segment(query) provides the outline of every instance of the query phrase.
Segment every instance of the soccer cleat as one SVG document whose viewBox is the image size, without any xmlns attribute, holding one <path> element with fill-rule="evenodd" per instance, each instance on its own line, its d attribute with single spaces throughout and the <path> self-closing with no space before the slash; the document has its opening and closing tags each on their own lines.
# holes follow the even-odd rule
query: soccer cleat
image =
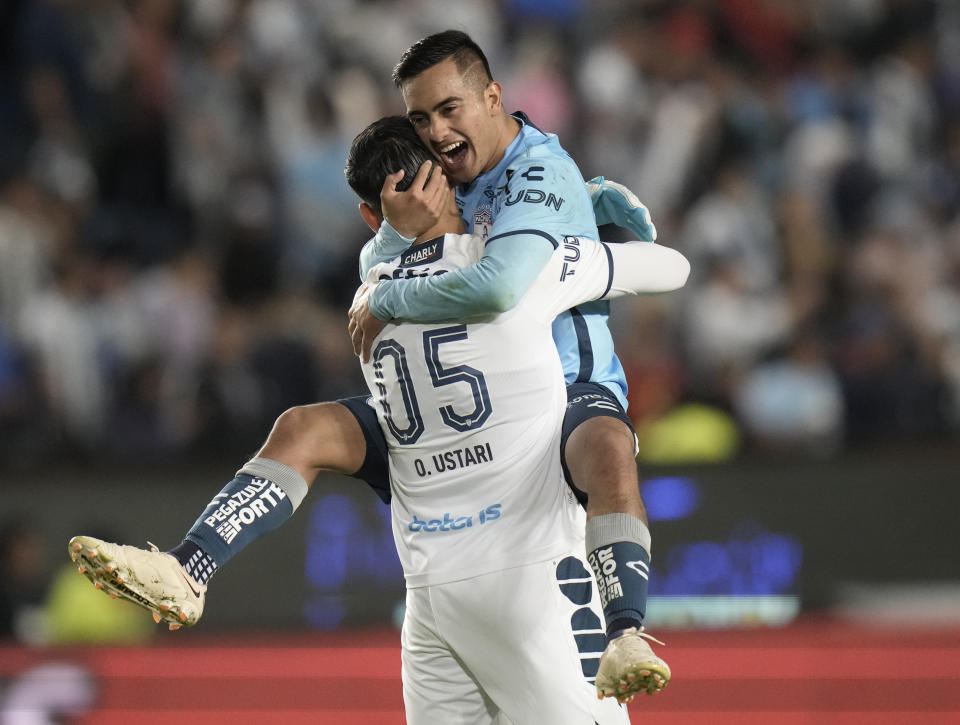
<svg viewBox="0 0 960 725">
<path fill-rule="evenodd" d="M 655 654 L 647 640 L 663 645 L 660 641 L 643 632 L 642 628 L 631 627 L 609 642 L 601 657 L 595 682 L 599 699 L 606 697 L 616 697 L 619 703 L 630 702 L 638 692 L 646 692 L 651 695 L 663 689 L 669 682 L 671 675 L 669 665 Z"/>
<path fill-rule="evenodd" d="M 166 621 L 171 630 L 195 624 L 202 615 L 207 585 L 200 584 L 185 572 L 178 561 L 170 554 L 162 553 L 151 543 L 149 551 L 126 545 L 118 545 L 87 536 L 76 536 L 69 541 L 68 549 L 71 559 L 80 565 L 77 570 L 112 598 L 122 597 L 152 612 L 155 622 Z"/>
</svg>

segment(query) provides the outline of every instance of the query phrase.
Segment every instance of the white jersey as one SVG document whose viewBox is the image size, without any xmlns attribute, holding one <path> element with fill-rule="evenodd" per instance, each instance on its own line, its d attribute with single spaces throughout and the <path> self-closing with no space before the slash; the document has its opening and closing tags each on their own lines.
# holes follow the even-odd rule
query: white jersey
<svg viewBox="0 0 960 725">
<path fill-rule="evenodd" d="M 607 294 L 644 289 L 643 281 L 631 278 L 621 285 L 614 278 L 614 257 L 630 246 L 645 254 L 664 254 L 687 265 L 681 254 L 650 243 L 608 245 L 567 236 L 524 297 L 508 312 L 459 324 L 388 324 L 374 341 L 370 361 L 362 367 L 389 449 L 394 537 L 408 587 L 429 586 L 481 575 L 492 571 L 544 561 L 568 553 L 583 536 L 585 516 L 564 481 L 558 451 L 566 398 L 562 367 L 551 334 L 551 323 L 560 311 Z M 398 258 L 371 268 L 367 281 L 440 273 L 476 262 L 483 253 L 483 240 L 475 236 L 450 234 L 410 248 Z M 647 291 L 659 291 L 663 276 L 650 265 L 645 277 L 658 279 Z M 674 289 L 686 280 L 687 267 L 679 284 L 669 282 L 662 289 Z"/>
</svg>

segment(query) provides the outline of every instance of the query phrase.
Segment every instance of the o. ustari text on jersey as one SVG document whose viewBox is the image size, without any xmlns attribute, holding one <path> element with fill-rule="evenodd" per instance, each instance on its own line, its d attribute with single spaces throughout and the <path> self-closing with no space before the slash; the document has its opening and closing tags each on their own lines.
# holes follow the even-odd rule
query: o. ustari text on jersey
<svg viewBox="0 0 960 725">
<path fill-rule="evenodd" d="M 434 472 L 440 473 L 490 462 L 494 459 L 490 442 L 487 442 L 467 447 L 454 449 L 431 455 L 430 465 L 424 463 L 422 459 L 418 458 L 414 460 L 414 468 L 420 477 L 430 476 Z"/>
</svg>

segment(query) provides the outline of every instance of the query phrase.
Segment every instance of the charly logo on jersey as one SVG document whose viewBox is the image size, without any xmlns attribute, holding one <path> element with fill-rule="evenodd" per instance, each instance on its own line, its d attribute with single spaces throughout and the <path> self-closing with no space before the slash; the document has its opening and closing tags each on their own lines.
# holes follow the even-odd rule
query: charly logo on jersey
<svg viewBox="0 0 960 725">
<path fill-rule="evenodd" d="M 411 248 L 401 256 L 399 267 L 408 267 L 421 265 L 439 260 L 443 256 L 444 238 L 440 237 L 429 242 L 415 246 Z"/>
</svg>

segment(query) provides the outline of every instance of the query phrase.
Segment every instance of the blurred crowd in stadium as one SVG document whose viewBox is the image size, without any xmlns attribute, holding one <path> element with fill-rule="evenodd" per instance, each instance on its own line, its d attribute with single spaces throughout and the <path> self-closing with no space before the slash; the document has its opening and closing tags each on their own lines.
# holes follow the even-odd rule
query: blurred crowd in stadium
<svg viewBox="0 0 960 725">
<path fill-rule="evenodd" d="M 613 323 L 648 461 L 717 460 L 745 451 L 792 450 L 821 456 L 877 443 L 948 441 L 960 427 L 960 4 L 943 0 L 402 0 L 9 0 L 0 9 L 0 449 L 4 464 L 27 467 L 78 456 L 137 461 L 253 450 L 276 416 L 291 405 L 355 394 L 364 388 L 346 333 L 346 310 L 358 280 L 356 254 L 369 235 L 341 171 L 351 138 L 375 117 L 404 110 L 389 73 L 405 46 L 446 26 L 466 29 L 486 51 L 510 110 L 522 109 L 543 129 L 557 133 L 587 178 L 600 174 L 630 186 L 650 208 L 662 241 L 688 255 L 695 271 L 683 293 L 618 305 Z M 601 228 L 605 239 L 627 239 L 620 229 Z"/>
</svg>

